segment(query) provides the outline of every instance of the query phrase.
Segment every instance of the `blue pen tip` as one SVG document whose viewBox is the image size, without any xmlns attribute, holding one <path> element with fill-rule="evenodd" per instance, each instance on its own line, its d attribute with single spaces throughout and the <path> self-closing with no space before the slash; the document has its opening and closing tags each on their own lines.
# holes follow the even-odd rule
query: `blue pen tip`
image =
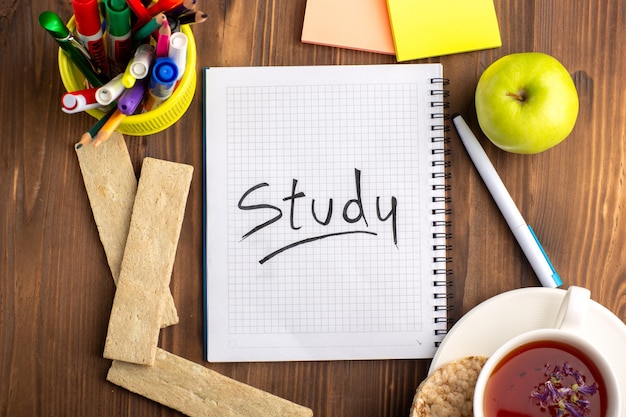
<svg viewBox="0 0 626 417">
<path fill-rule="evenodd" d="M 168 58 L 163 59 L 158 59 L 154 67 L 155 77 L 163 83 L 168 83 L 172 82 L 176 80 L 178 76 L 178 71 L 177 67 L 173 61 Z"/>
</svg>

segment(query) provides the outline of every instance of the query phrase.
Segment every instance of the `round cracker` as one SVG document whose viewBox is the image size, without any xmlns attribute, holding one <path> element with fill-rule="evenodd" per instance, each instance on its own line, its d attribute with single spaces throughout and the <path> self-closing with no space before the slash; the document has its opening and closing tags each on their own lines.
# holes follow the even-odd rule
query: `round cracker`
<svg viewBox="0 0 626 417">
<path fill-rule="evenodd" d="M 473 417 L 473 395 L 477 378 L 487 358 L 483 356 L 470 356 L 449 362 L 441 366 L 418 386 L 411 409 L 410 417 Z"/>
</svg>

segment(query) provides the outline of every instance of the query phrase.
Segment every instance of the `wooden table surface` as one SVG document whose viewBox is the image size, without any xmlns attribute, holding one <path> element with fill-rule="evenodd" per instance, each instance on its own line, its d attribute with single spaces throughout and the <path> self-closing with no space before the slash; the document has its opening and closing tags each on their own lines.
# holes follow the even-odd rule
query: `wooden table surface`
<svg viewBox="0 0 626 417">
<path fill-rule="evenodd" d="M 101 356 L 115 288 L 89 205 L 73 145 L 94 122 L 87 114 L 67 115 L 60 110 L 60 98 L 64 90 L 57 68 L 57 46 L 38 24 L 39 13 L 51 9 L 67 20 L 72 12 L 70 1 L 36 1 L 0 1 L 0 337 L 0 416 L 170 416 L 178 413 L 105 381 L 110 362 Z M 575 2 L 564 0 L 495 1 L 503 43 L 501 48 L 419 61 L 443 62 L 445 75 L 451 80 L 450 112 L 462 112 L 478 132 L 472 105 L 476 83 L 484 68 L 501 56 L 514 52 L 541 51 L 557 57 L 573 75 L 580 97 L 580 114 L 574 131 L 566 141 L 547 152 L 530 156 L 509 154 L 495 148 L 481 136 L 482 143 L 528 222 L 533 225 L 565 284 L 589 287 L 595 300 L 626 320 L 626 96 L 623 92 L 626 63 L 626 4 L 619 0 Z M 200 77 L 194 100 L 181 121 L 167 131 L 146 137 L 126 137 L 135 169 L 146 156 L 192 164 L 195 169 L 170 287 L 179 310 L 180 324 L 162 330 L 160 347 L 234 378 L 313 409 L 317 417 L 407 417 L 415 388 L 425 378 L 430 362 L 426 360 L 210 364 L 203 361 L 202 240 L 202 83 Z M 198 67 L 394 63 L 391 56 L 303 44 L 300 39 L 306 0 L 198 0 L 199 8 L 209 13 L 209 21 L 193 27 L 198 49 Z M 538 285 L 538 281 L 452 129 L 451 140 L 453 218 L 453 319 L 458 319 L 476 304 L 507 290 Z"/>
</svg>

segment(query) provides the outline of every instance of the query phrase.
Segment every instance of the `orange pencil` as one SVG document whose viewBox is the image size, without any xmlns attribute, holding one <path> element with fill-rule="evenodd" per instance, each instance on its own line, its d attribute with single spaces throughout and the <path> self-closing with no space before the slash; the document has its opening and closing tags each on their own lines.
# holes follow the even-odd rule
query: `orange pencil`
<svg viewBox="0 0 626 417">
<path fill-rule="evenodd" d="M 86 132 L 82 135 L 80 141 L 74 146 L 78 149 L 85 145 L 92 143 L 97 134 L 105 123 L 111 118 L 115 111 L 116 107 L 113 107 L 103 116 Z"/>
<path fill-rule="evenodd" d="M 124 119 L 127 116 L 118 109 L 117 108 L 113 114 L 101 128 L 94 140 L 93 145 L 96 147 L 110 138 L 110 137 Z"/>
</svg>

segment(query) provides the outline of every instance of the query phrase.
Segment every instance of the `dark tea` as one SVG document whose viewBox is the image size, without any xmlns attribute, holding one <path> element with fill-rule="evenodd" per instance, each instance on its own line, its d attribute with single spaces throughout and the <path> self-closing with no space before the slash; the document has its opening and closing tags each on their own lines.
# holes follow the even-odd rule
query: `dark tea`
<svg viewBox="0 0 626 417">
<path fill-rule="evenodd" d="M 524 345 L 511 352 L 497 365 L 487 383 L 484 398 L 484 412 L 486 417 L 549 417 L 564 416 L 604 417 L 606 412 L 606 387 L 598 369 L 588 357 L 577 349 L 563 343 L 554 341 L 539 341 Z M 585 414 L 576 414 L 582 410 Z"/>
</svg>

